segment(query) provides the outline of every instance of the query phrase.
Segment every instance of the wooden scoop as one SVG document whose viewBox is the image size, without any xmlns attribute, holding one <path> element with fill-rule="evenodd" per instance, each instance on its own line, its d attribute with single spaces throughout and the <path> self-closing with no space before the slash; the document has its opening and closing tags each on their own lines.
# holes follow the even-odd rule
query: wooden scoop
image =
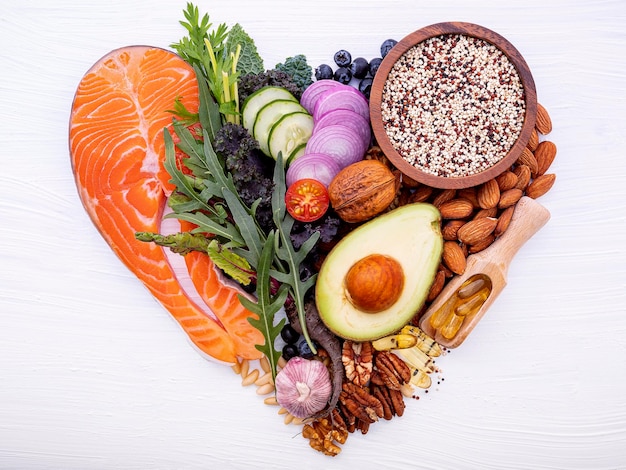
<svg viewBox="0 0 626 470">
<path fill-rule="evenodd" d="M 506 279 L 510 263 L 523 244 L 527 241 L 541 228 L 546 224 L 550 217 L 549 211 L 533 199 L 524 196 L 518 202 L 507 230 L 490 246 L 484 250 L 468 257 L 465 272 L 449 281 L 443 290 L 422 316 L 419 323 L 420 328 L 440 344 L 448 348 L 458 347 L 474 328 L 507 284 Z"/>
</svg>

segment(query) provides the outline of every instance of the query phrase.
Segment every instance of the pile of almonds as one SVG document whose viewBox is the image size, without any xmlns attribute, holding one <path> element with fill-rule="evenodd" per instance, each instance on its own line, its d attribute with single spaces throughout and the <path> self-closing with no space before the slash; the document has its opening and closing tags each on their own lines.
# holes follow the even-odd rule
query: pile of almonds
<svg viewBox="0 0 626 470">
<path fill-rule="evenodd" d="M 509 224 L 516 205 L 523 195 L 535 199 L 547 193 L 555 183 L 556 174 L 547 172 L 555 158 L 557 151 L 556 145 L 545 137 L 552 131 L 552 124 L 548 111 L 539 103 L 536 124 L 526 148 L 516 162 L 508 169 L 496 177 L 480 185 L 462 189 L 437 189 L 414 181 L 404 175 L 394 201 L 387 210 L 409 203 L 420 202 L 427 202 L 436 206 L 441 212 L 444 243 L 442 262 L 428 296 L 426 306 L 436 298 L 450 278 L 465 271 L 467 257 L 486 248 L 505 232 Z M 393 171 L 397 172 L 378 147 L 372 147 L 366 158 L 380 160 L 386 163 Z"/>
</svg>

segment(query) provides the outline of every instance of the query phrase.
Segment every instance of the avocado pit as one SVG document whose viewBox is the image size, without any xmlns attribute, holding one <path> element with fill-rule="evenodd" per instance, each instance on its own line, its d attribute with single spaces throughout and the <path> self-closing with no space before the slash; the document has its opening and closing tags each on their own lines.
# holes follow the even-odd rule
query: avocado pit
<svg viewBox="0 0 626 470">
<path fill-rule="evenodd" d="M 404 287 L 404 273 L 401 264 L 391 256 L 379 254 L 371 254 L 359 260 L 351 266 L 345 277 L 346 298 L 358 309 L 367 313 L 376 313 L 390 308 L 399 299 Z"/>
</svg>

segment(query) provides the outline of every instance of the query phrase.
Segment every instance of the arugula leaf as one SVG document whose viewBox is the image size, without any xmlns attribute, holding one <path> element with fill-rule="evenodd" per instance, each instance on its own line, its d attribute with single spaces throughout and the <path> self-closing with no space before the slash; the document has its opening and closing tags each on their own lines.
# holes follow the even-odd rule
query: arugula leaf
<svg viewBox="0 0 626 470">
<path fill-rule="evenodd" d="M 266 342 L 262 345 L 256 345 L 257 349 L 267 356 L 271 368 L 272 376 L 275 379 L 277 371 L 276 366 L 281 354 L 275 347 L 275 342 L 287 319 L 283 318 L 275 325 L 275 315 L 283 306 L 289 293 L 286 285 L 281 286 L 275 295 L 271 296 L 270 268 L 274 255 L 275 235 L 272 230 L 268 235 L 263 247 L 257 271 L 257 299 L 256 303 L 241 295 L 239 297 L 242 304 L 248 309 L 258 315 L 258 320 L 249 316 L 248 321 L 263 334 Z"/>
<path fill-rule="evenodd" d="M 173 139 L 168 129 L 164 128 L 165 156 L 164 167 L 170 176 L 171 178 L 171 182 L 176 186 L 177 190 L 182 193 L 197 204 L 199 208 L 213 212 L 213 209 L 207 204 L 206 199 L 202 199 L 194 188 L 194 186 L 190 180 L 178 168 L 176 160 L 175 149 Z M 175 124 L 175 130 L 177 127 L 176 122 Z"/>
<path fill-rule="evenodd" d="M 226 203 L 230 211 L 234 221 L 245 243 L 247 250 L 242 250 L 242 256 L 248 260 L 252 266 L 257 267 L 261 256 L 261 252 L 264 245 L 255 220 L 246 209 L 238 197 L 227 188 L 223 188 L 222 192 Z"/>
<path fill-rule="evenodd" d="M 309 335 L 305 318 L 305 296 L 308 290 L 315 285 L 316 274 L 303 282 L 300 275 L 300 265 L 320 238 L 320 232 L 314 232 L 301 246 L 297 252 L 291 243 L 290 234 L 295 220 L 288 213 L 284 202 L 286 190 L 284 163 L 282 153 L 278 153 L 274 175 L 275 188 L 272 197 L 272 205 L 275 224 L 279 233 L 279 237 L 276 242 L 276 254 L 279 259 L 285 262 L 283 272 L 271 270 L 271 275 L 280 282 L 289 286 L 296 305 L 303 334 L 314 355 L 317 351 Z"/>
<path fill-rule="evenodd" d="M 206 130 L 212 143 L 213 142 L 216 134 L 222 125 L 219 106 L 213 96 L 210 92 L 206 80 L 201 77 L 203 77 L 203 73 L 198 65 L 193 65 L 197 78 L 199 94 L 199 103 L 198 118 L 202 128 Z"/>
<path fill-rule="evenodd" d="M 228 246 L 244 246 L 244 240 L 235 225 L 227 221 L 223 224 L 216 221 L 202 212 L 188 212 L 184 213 L 175 213 L 167 214 L 164 218 L 174 218 L 195 224 L 197 227 L 190 232 L 195 233 L 208 233 L 215 237 L 219 237 L 223 240 L 230 242 Z"/>
</svg>

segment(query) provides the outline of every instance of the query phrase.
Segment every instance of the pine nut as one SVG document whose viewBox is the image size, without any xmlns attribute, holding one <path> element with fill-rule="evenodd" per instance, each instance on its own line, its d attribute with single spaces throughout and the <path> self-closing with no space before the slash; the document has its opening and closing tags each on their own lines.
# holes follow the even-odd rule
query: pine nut
<svg viewBox="0 0 626 470">
<path fill-rule="evenodd" d="M 259 370 L 257 369 L 253 369 L 242 381 L 242 386 L 248 386 L 253 384 L 258 378 L 259 374 Z"/>
</svg>

